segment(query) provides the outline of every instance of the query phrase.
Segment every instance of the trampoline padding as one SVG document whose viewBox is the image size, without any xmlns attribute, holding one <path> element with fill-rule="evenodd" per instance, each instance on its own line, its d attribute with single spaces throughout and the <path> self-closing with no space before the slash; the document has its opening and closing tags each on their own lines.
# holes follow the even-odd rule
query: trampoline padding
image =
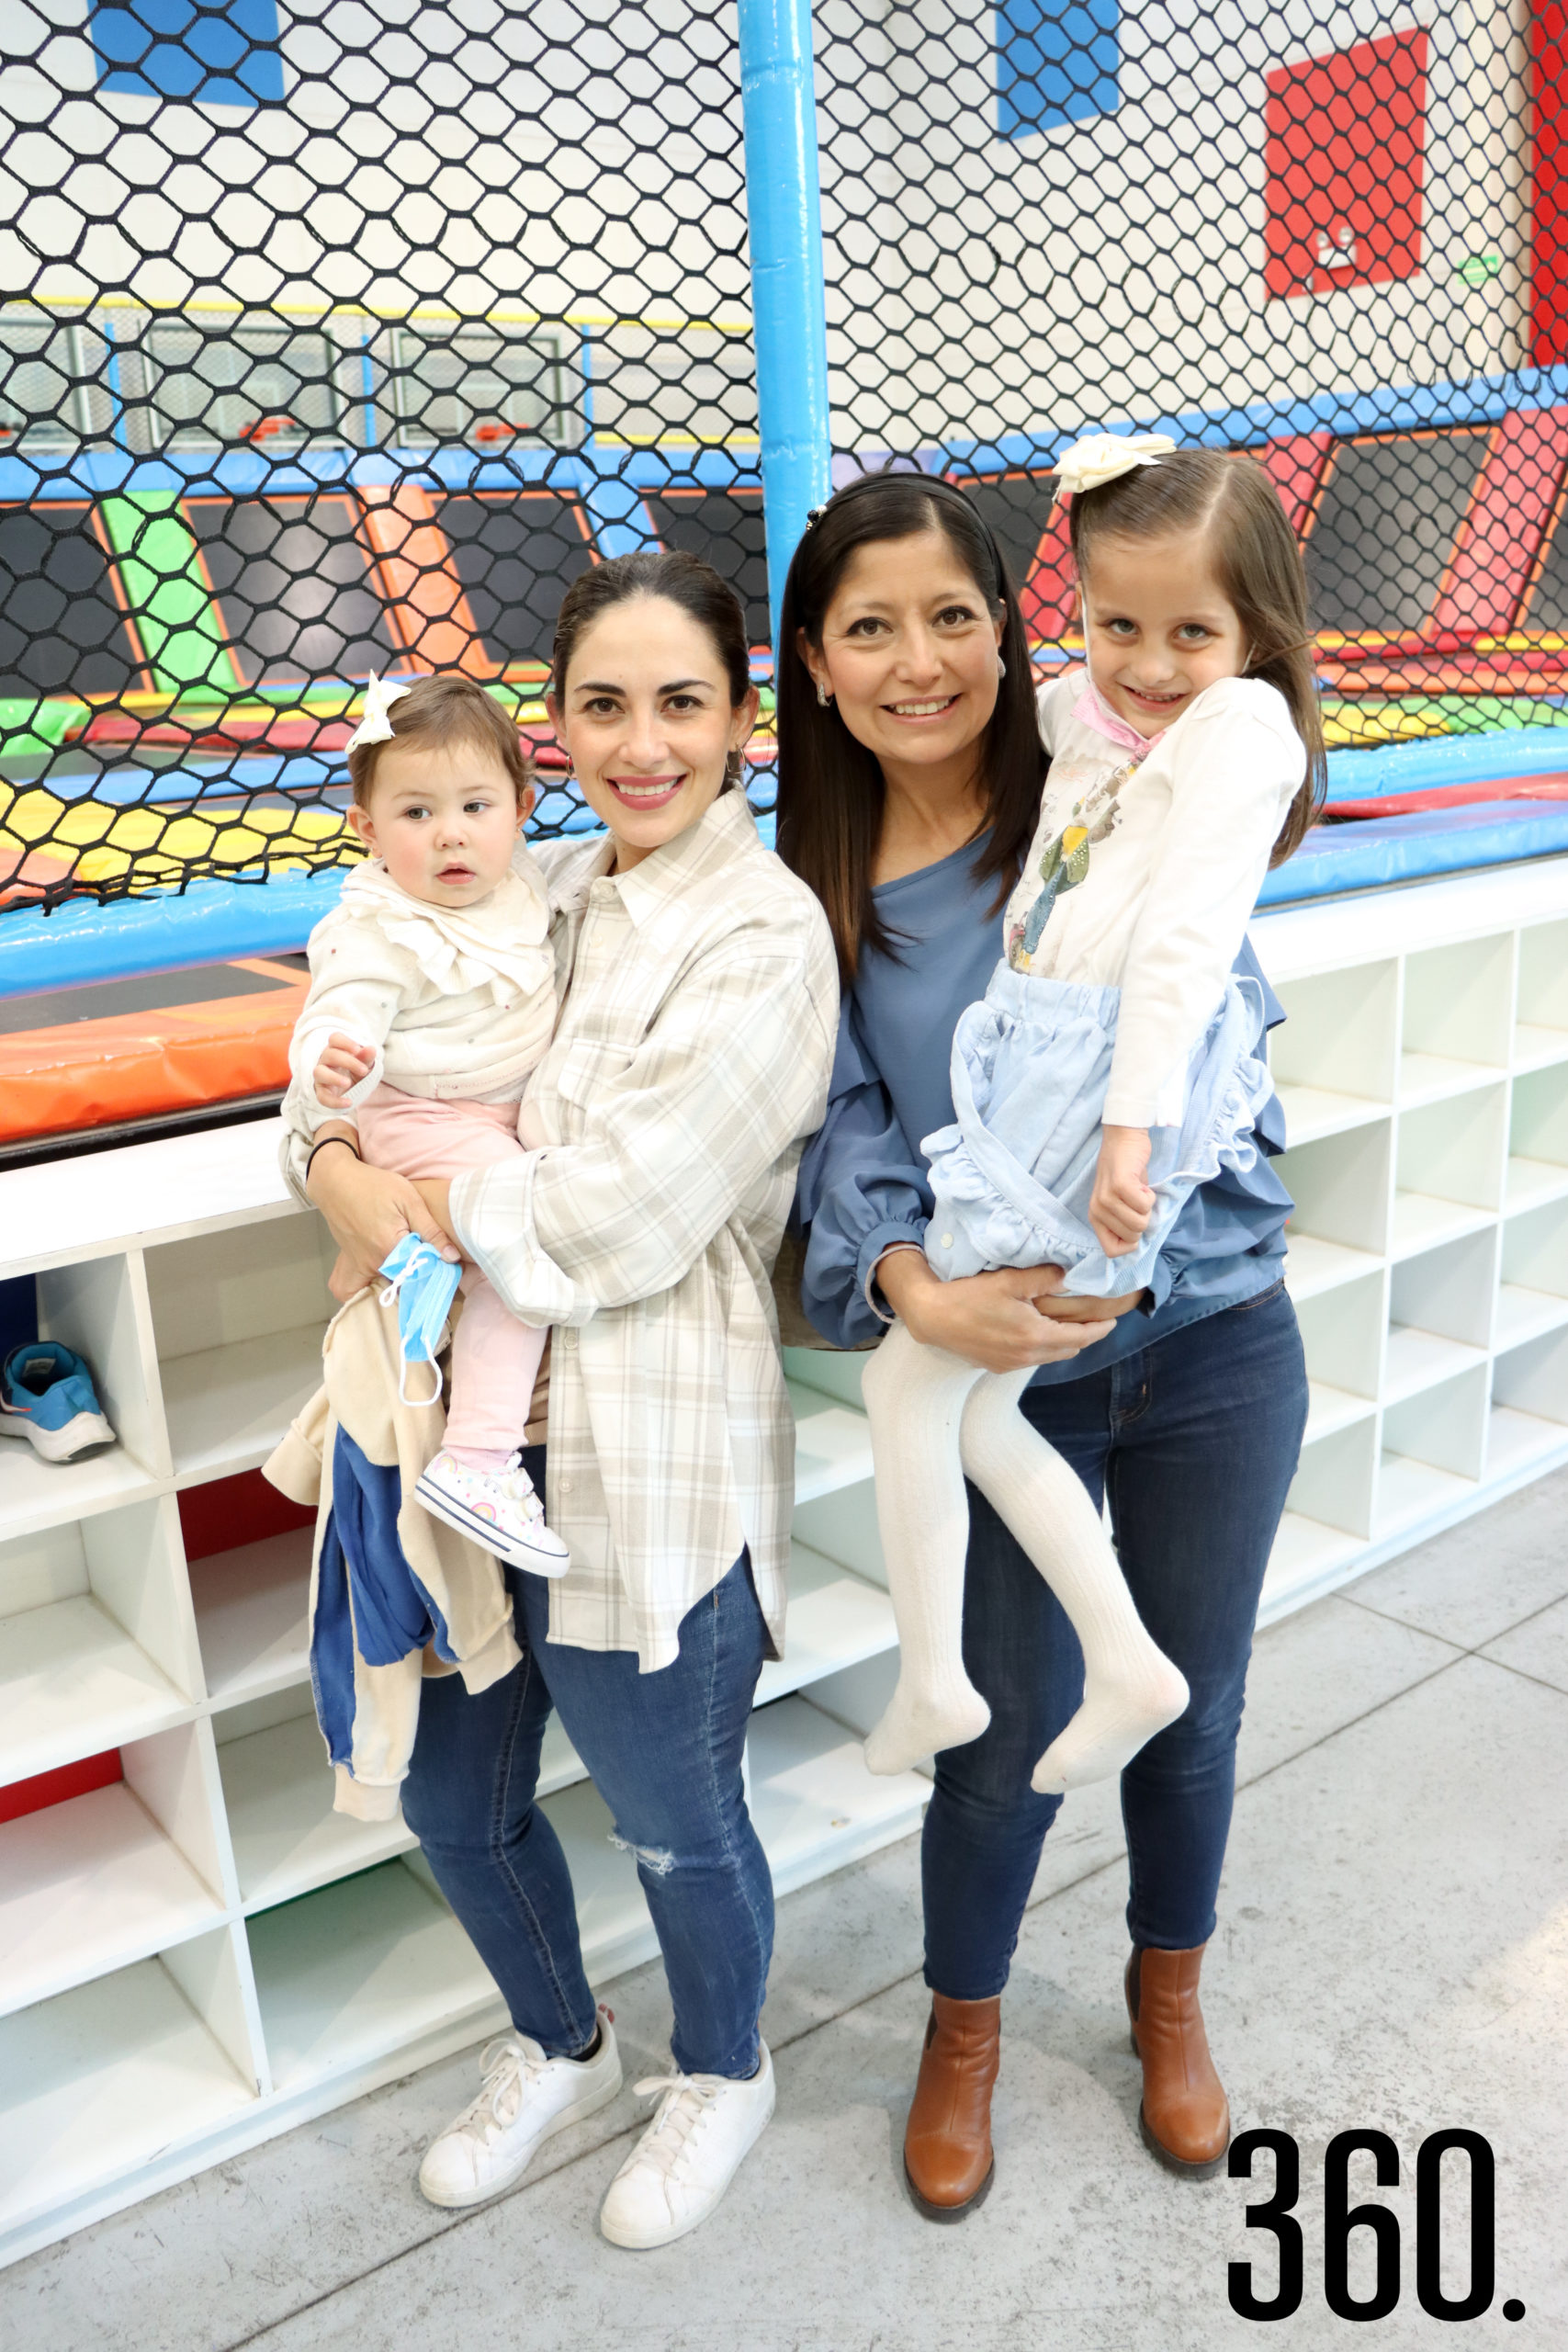
<svg viewBox="0 0 1568 2352">
<path fill-rule="evenodd" d="M 197 880 L 185 893 L 156 893 L 104 903 L 73 899 L 49 915 L 30 910 L 8 914 L 0 922 L 0 999 L 36 993 L 41 981 L 55 989 L 302 949 L 314 924 L 338 902 L 346 866 L 314 875 L 279 874 L 264 885 Z"/>
<path fill-rule="evenodd" d="M 285 984 L 257 978 L 256 991 L 0 1035 L 0 1143 L 13 1144 L 278 1091 L 287 1085 L 288 1040 L 309 988 L 306 977 L 288 974 Z"/>
<path fill-rule="evenodd" d="M 1417 814 L 1314 828 L 1297 854 L 1267 876 L 1258 903 L 1264 907 L 1568 852 L 1568 804 L 1491 802 L 1438 814 Z"/>
<path fill-rule="evenodd" d="M 1424 792 L 1453 786 L 1504 782 L 1568 770 L 1568 727 L 1538 726 L 1425 739 L 1414 742 L 1331 752 L 1327 756 L 1329 802 L 1345 799 Z"/>
</svg>

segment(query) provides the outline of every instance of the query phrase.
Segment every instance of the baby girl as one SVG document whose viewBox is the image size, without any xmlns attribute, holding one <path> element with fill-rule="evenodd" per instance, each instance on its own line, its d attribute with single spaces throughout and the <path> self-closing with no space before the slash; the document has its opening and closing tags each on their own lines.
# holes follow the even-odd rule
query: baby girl
<svg viewBox="0 0 1568 2352">
<path fill-rule="evenodd" d="M 517 840 L 535 803 L 531 767 L 512 718 L 477 683 L 459 675 L 435 675 L 405 689 L 370 679 L 364 719 L 347 748 L 354 802 L 348 820 L 373 856 L 345 882 L 338 907 L 315 927 L 308 944 L 312 983 L 291 1045 L 292 1099 L 311 1128 L 350 1116 L 367 1160 L 412 1178 L 448 1178 L 520 1152 L 517 1105 L 552 1034 L 557 1006 L 545 878 Z M 453 1340 L 446 1442 L 417 1482 L 423 1508 L 511 1565 L 549 1576 L 566 1572 L 568 1550 L 549 1528 L 518 1450 L 547 1333 L 515 1320 L 480 1272 L 464 1273 L 465 1304 Z"/>
</svg>

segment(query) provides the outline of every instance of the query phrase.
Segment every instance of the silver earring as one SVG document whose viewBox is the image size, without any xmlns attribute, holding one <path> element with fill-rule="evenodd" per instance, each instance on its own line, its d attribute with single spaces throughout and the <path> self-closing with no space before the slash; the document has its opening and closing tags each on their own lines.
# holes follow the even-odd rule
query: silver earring
<svg viewBox="0 0 1568 2352">
<path fill-rule="evenodd" d="M 1007 667 L 1004 659 L 998 654 L 997 673 L 999 681 L 1007 677 Z"/>
<path fill-rule="evenodd" d="M 833 697 L 818 683 L 816 689 L 818 701 L 820 707 L 827 707 L 830 706 Z"/>
</svg>

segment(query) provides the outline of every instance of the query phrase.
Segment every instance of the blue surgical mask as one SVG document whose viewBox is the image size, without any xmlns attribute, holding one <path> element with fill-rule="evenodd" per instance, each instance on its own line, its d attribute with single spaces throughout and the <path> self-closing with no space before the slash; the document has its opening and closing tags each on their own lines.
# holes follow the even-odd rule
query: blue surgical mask
<svg viewBox="0 0 1568 2352">
<path fill-rule="evenodd" d="M 396 1305 L 402 1366 L 400 1375 L 400 1398 L 406 1403 L 433 1406 L 442 1395 L 442 1377 L 434 1358 L 462 1273 L 461 1264 L 445 1259 L 417 1233 L 406 1232 L 378 1270 L 388 1283 L 380 1302 L 385 1308 Z M 406 1385 L 406 1367 L 421 1361 L 435 1367 L 435 1385 L 431 1396 L 423 1399 L 410 1398 Z"/>
</svg>

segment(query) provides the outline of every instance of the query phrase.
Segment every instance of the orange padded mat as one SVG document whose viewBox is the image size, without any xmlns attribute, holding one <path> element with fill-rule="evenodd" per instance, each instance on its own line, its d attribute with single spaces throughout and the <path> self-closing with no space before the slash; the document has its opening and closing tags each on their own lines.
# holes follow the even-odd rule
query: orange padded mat
<svg viewBox="0 0 1568 2352">
<path fill-rule="evenodd" d="M 63 1136 L 280 1091 L 287 1084 L 288 1039 L 307 990 L 308 976 L 292 959 L 265 958 L 0 1001 L 0 1146 Z"/>
</svg>

